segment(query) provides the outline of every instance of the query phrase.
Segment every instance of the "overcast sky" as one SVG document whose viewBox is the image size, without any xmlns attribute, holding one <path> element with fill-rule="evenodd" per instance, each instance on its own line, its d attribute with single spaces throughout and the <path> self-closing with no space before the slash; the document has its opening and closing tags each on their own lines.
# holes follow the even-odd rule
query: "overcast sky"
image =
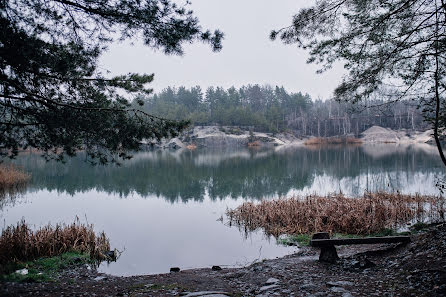
<svg viewBox="0 0 446 297">
<path fill-rule="evenodd" d="M 199 85 L 204 89 L 209 86 L 236 87 L 249 84 L 264 84 L 284 86 L 288 91 L 307 93 L 311 95 L 313 99 L 320 98 L 325 99 L 330 97 L 336 85 L 340 82 L 343 71 L 339 65 L 325 74 L 315 74 L 319 66 L 306 64 L 308 54 L 294 45 L 286 45 L 279 41 L 270 41 L 269 36 L 271 30 L 281 28 L 290 24 L 292 15 L 298 12 L 300 8 L 309 5 L 313 1 L 281 0 L 192 0 L 192 7 L 203 28 L 214 30 L 219 29 L 224 32 L 223 50 L 217 53 L 213 53 L 209 45 L 198 43 L 185 46 L 185 54 L 181 56 L 166 56 L 161 52 L 157 52 L 136 42 L 133 46 L 128 42 L 113 44 L 101 60 L 101 67 L 111 71 L 112 75 L 124 74 L 129 72 L 148 73 L 155 73 L 155 80 L 151 86 L 158 92 L 168 86 L 183 86 L 190 87 Z"/>
</svg>

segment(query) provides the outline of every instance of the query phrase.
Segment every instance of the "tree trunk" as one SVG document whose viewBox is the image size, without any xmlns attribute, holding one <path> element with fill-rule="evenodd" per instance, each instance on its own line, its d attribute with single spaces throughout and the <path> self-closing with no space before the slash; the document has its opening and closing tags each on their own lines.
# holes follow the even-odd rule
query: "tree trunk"
<svg viewBox="0 0 446 297">
<path fill-rule="evenodd" d="M 446 166 L 446 159 L 444 154 L 442 148 L 438 133 L 439 129 L 440 106 L 439 83 L 440 78 L 439 77 L 439 60 L 438 55 L 439 57 L 438 50 L 438 15 L 437 17 L 437 27 L 435 47 L 435 71 L 434 75 L 435 85 L 435 108 L 434 131 L 434 137 L 437 147 L 439 153 L 442 161 L 445 166 Z"/>
</svg>

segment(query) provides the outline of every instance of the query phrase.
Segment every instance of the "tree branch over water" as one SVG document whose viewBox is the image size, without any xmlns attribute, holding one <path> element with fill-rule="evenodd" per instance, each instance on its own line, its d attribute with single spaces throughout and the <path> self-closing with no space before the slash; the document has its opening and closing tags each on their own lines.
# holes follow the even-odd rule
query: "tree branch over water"
<svg viewBox="0 0 446 297">
<path fill-rule="evenodd" d="M 139 37 L 148 47 L 161 50 L 167 54 L 183 55 L 183 44 L 200 41 L 210 44 L 213 51 L 220 51 L 223 34 L 219 31 L 203 30 L 187 4 L 181 7 L 169 0 L 119 1 L 106 0 L 72 1 L 61 0 L 45 1 L 41 0 L 19 1 L 5 0 L 0 3 L 0 109 L 0 154 L 15 157 L 20 148 L 32 147 L 44 151 L 46 156 L 62 160 L 65 155 L 71 156 L 80 150 L 86 150 L 90 161 L 102 163 L 115 162 L 129 157 L 128 151 L 138 150 L 142 139 L 157 139 L 177 135 L 189 122 L 162 118 L 131 107 L 129 100 L 138 96 L 150 94 L 153 90 L 147 87 L 153 80 L 154 74 L 137 74 L 133 73 L 109 78 L 98 70 L 98 59 L 111 41 Z"/>
</svg>

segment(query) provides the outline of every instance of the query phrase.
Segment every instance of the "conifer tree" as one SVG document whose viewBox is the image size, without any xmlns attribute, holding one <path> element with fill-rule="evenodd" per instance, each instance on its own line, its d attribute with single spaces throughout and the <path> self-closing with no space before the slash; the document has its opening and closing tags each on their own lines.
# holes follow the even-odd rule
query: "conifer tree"
<svg viewBox="0 0 446 297">
<path fill-rule="evenodd" d="M 161 50 L 167 54 L 183 54 L 183 44 L 199 41 L 209 43 L 214 51 L 220 50 L 223 34 L 219 31 L 211 32 L 200 27 L 198 20 L 187 6 L 179 6 L 170 0 L 0 0 L 0 155 L 15 156 L 19 149 L 30 147 L 43 151 L 45 156 L 61 159 L 66 155 L 72 156 L 79 150 L 85 150 L 90 161 L 103 163 L 112 162 L 129 157 L 129 151 L 138 150 L 141 140 L 174 136 L 186 126 L 187 122 L 163 119 L 131 107 L 129 100 L 132 95 L 139 96 L 153 92 L 147 85 L 153 80 L 153 74 L 130 74 L 107 78 L 98 67 L 98 58 L 116 38 L 121 40 L 139 38 L 149 47 Z"/>
</svg>

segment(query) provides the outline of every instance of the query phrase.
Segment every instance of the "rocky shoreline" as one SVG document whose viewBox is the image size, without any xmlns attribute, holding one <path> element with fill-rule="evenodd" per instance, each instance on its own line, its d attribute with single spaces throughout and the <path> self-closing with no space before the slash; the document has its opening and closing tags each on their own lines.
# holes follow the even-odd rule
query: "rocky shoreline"
<svg viewBox="0 0 446 297">
<path fill-rule="evenodd" d="M 145 142 L 141 144 L 147 149 L 169 149 L 173 150 L 184 149 L 193 149 L 201 147 L 208 147 L 212 148 L 219 147 L 258 147 L 301 146 L 310 143 L 312 139 L 316 139 L 316 137 L 297 137 L 291 133 L 281 133 L 277 134 L 256 132 L 252 132 L 235 127 L 203 126 L 196 126 L 186 131 L 178 137 L 158 142 Z M 372 126 L 361 134 L 359 138 L 354 138 L 354 135 L 342 135 L 338 137 L 322 138 L 320 139 L 338 139 L 349 138 L 357 140 L 356 144 L 362 143 L 371 144 L 389 143 L 400 144 L 408 144 L 433 143 L 432 130 L 424 131 L 425 132 L 404 130 L 397 131 L 390 129 L 377 126 Z"/>
<path fill-rule="evenodd" d="M 366 245 L 337 248 L 341 258 L 336 265 L 323 263 L 317 260 L 318 250 L 310 248 L 302 248 L 299 253 L 282 258 L 262 261 L 243 268 L 209 268 L 188 270 L 166 274 L 128 277 L 118 277 L 101 274 L 85 265 L 70 269 L 58 275 L 55 281 L 42 283 L 3 283 L 0 289 L 0 296 L 190 296 L 222 297 L 227 296 L 341 296 L 345 297 L 354 296 L 446 296 L 446 224 L 432 226 L 420 233 L 412 236 L 412 242 L 405 245 Z"/>
</svg>

